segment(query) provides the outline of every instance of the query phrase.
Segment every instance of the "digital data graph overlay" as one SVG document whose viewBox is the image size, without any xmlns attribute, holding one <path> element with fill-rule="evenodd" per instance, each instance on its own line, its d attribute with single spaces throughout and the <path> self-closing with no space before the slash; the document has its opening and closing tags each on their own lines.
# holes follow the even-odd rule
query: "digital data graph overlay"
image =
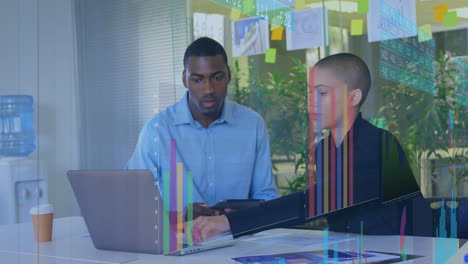
<svg viewBox="0 0 468 264">
<path fill-rule="evenodd" d="M 403 10 L 394 8 L 384 0 L 379 0 L 379 15 L 381 26 L 381 30 L 379 30 L 380 38 L 380 77 L 388 80 L 393 81 L 418 90 L 432 94 L 435 93 L 434 71 L 435 59 L 435 43 L 434 39 L 428 40 L 423 42 L 419 42 L 416 33 L 417 26 L 411 17 L 406 17 Z M 403 4 L 401 8 L 409 8 L 407 4 Z"/>
<path fill-rule="evenodd" d="M 170 172 L 163 172 L 163 221 L 164 231 L 163 235 L 164 239 L 163 252 L 166 253 L 177 250 L 182 249 L 184 245 L 183 227 L 184 221 L 183 214 L 184 210 L 183 205 L 185 199 L 187 207 L 186 209 L 187 217 L 187 228 L 186 232 L 187 242 L 187 246 L 193 246 L 193 175 L 191 171 L 186 171 L 186 177 L 184 177 L 183 163 L 177 163 L 176 143 L 176 139 L 171 139 L 170 146 Z M 188 181 L 184 184 L 184 180 Z M 184 191 L 184 186 L 186 187 Z"/>
</svg>

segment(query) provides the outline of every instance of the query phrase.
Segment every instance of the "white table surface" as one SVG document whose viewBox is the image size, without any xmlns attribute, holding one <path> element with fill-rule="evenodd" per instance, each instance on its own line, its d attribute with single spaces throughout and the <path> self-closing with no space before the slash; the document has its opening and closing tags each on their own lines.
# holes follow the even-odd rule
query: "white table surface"
<svg viewBox="0 0 468 264">
<path fill-rule="evenodd" d="M 138 264 L 157 263 L 169 264 L 184 263 L 202 263 L 206 264 L 215 263 L 235 263 L 230 258 L 235 257 L 305 251 L 322 249 L 323 244 L 306 247 L 302 247 L 286 245 L 271 245 L 248 241 L 253 237 L 238 238 L 233 246 L 180 257 L 96 250 L 89 236 L 82 217 L 67 217 L 54 220 L 53 242 L 39 243 L 34 242 L 31 222 L 27 223 L 4 226 L 0 226 L 0 263 L 17 264 L 59 264 L 120 263 Z M 420 237 L 407 237 L 405 239 L 407 254 L 423 256 L 405 263 L 433 263 L 436 242 L 434 238 Z M 400 236 L 363 236 L 363 250 L 395 253 L 400 253 Z M 356 240 L 358 236 L 354 234 L 334 233 L 330 231 L 329 236 L 349 237 L 351 240 L 341 242 L 337 245 L 339 250 L 346 250 L 359 251 Z M 285 233 L 294 233 L 316 235 L 323 235 L 322 231 L 290 229 L 275 229 L 261 233 L 255 237 Z M 468 242 L 446 263 L 463 263 L 463 256 L 468 253 Z M 333 245 L 328 246 L 333 249 Z"/>
</svg>

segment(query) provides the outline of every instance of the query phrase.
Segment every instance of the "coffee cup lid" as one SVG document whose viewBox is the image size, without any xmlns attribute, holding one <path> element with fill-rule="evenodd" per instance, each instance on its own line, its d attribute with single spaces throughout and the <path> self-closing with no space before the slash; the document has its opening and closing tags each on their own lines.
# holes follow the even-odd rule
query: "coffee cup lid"
<svg viewBox="0 0 468 264">
<path fill-rule="evenodd" d="M 41 204 L 41 205 L 33 207 L 30 210 L 30 214 L 49 214 L 54 212 L 54 209 L 52 205 L 50 204 Z"/>
</svg>

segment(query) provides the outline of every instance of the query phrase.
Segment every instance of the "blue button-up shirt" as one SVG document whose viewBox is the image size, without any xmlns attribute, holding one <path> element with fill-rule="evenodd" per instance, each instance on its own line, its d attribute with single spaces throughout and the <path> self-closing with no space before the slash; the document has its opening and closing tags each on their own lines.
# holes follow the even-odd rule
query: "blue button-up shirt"
<svg viewBox="0 0 468 264">
<path fill-rule="evenodd" d="M 180 101 L 155 116 L 144 125 L 134 152 L 125 169 L 148 169 L 152 171 L 161 193 L 164 189 L 163 174 L 170 172 L 171 139 L 175 139 L 176 145 L 176 163 L 183 163 L 183 172 L 184 182 L 186 182 L 188 170 L 193 174 L 193 201 L 205 203 L 212 205 L 223 199 L 272 199 L 278 196 L 272 173 L 268 133 L 263 120 L 257 113 L 226 98 L 223 105 L 222 115 L 207 128 L 200 125 L 193 117 L 189 109 L 188 100 L 188 92 Z M 184 198 L 184 205 L 188 201 Z"/>
</svg>

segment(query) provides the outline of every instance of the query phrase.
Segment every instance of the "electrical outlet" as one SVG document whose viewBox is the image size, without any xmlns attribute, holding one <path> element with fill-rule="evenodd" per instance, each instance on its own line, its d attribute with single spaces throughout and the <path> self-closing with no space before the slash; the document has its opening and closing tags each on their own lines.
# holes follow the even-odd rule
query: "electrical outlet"
<svg viewBox="0 0 468 264">
<path fill-rule="evenodd" d="M 46 184 L 44 180 L 29 180 L 27 181 L 22 181 L 16 182 L 15 187 L 16 214 L 18 222 L 27 222 L 31 221 L 31 217 L 29 211 L 32 207 L 36 206 L 42 203 L 47 203 L 47 200 L 44 194 L 46 191 Z"/>
</svg>

